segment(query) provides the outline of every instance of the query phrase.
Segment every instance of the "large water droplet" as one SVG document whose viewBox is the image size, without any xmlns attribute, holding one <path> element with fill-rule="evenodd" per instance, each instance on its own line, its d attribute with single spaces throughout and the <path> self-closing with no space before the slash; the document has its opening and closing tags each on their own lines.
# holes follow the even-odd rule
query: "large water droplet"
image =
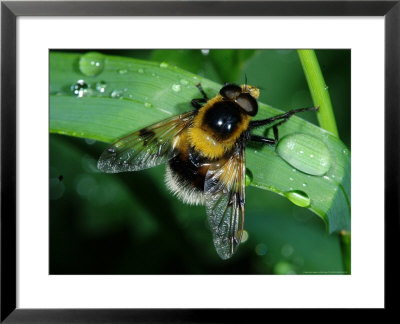
<svg viewBox="0 0 400 324">
<path fill-rule="evenodd" d="M 79 63 L 79 68 L 81 72 L 85 75 L 90 77 L 95 76 L 99 74 L 103 71 L 104 67 L 104 62 L 105 60 L 104 55 L 96 52 L 90 52 L 85 54 L 80 58 Z"/>
<path fill-rule="evenodd" d="M 285 192 L 284 195 L 293 203 L 298 206 L 303 207 L 309 207 L 311 203 L 311 200 L 307 194 L 307 193 L 304 192 L 299 190 L 292 190 L 294 191 Z"/>
<path fill-rule="evenodd" d="M 303 134 L 294 134 L 285 137 L 280 140 L 277 147 L 277 153 L 287 162 L 292 166 L 305 173 L 318 176 L 324 175 L 331 167 L 331 158 L 330 153 L 326 145 L 319 140 L 309 135 Z"/>
<path fill-rule="evenodd" d="M 70 89 L 75 96 L 80 98 L 86 96 L 88 96 L 92 94 L 92 89 L 90 89 L 90 86 L 83 80 L 78 80 L 75 84 L 71 85 Z"/>
</svg>

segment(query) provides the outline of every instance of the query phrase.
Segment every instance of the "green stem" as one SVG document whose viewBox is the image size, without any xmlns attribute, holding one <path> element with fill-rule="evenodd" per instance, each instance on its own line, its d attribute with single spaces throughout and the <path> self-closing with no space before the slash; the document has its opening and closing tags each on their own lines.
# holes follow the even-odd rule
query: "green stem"
<svg viewBox="0 0 400 324">
<path fill-rule="evenodd" d="M 341 241 L 341 245 L 342 255 L 344 267 L 346 274 L 351 274 L 351 232 L 341 231 L 340 235 Z"/>
<path fill-rule="evenodd" d="M 319 106 L 319 111 L 317 116 L 320 127 L 331 132 L 332 133 L 337 136 L 339 135 L 331 102 L 328 89 L 324 79 L 314 50 L 298 50 L 298 54 L 305 74 L 312 98 L 315 106 Z"/>
<path fill-rule="evenodd" d="M 339 138 L 339 135 L 331 102 L 328 89 L 325 82 L 314 50 L 297 50 L 305 74 L 312 98 L 315 106 L 319 106 L 319 110 L 317 116 L 320 127 L 331 132 Z M 341 231 L 340 235 L 343 265 L 346 273 L 351 274 L 351 234 L 345 231 Z"/>
</svg>

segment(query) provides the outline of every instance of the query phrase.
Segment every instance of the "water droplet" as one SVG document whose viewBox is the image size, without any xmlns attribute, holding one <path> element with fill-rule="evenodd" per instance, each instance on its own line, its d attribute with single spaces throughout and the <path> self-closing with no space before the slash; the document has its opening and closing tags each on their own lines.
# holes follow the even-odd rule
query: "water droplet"
<svg viewBox="0 0 400 324">
<path fill-rule="evenodd" d="M 289 179 L 290 181 L 294 181 L 294 180 L 291 176 Z"/>
<path fill-rule="evenodd" d="M 100 81 L 96 83 L 96 90 L 101 93 L 104 93 L 107 87 L 107 85 L 105 81 Z"/>
<path fill-rule="evenodd" d="M 264 243 L 260 243 L 256 245 L 255 249 L 255 253 L 260 256 L 264 256 L 267 252 L 267 247 Z"/>
<path fill-rule="evenodd" d="M 173 84 L 172 86 L 172 90 L 175 92 L 179 92 L 181 89 L 181 85 L 179 84 Z"/>
<path fill-rule="evenodd" d="M 90 77 L 99 75 L 102 71 L 103 71 L 105 63 L 104 65 L 105 58 L 103 54 L 95 52 L 90 52 L 85 54 L 80 58 L 79 63 L 79 68 L 81 72 L 85 75 Z"/>
<path fill-rule="evenodd" d="M 117 99 L 122 99 L 123 97 L 123 90 L 116 89 L 112 91 L 111 96 L 112 98 Z"/>
<path fill-rule="evenodd" d="M 117 71 L 119 72 L 118 73 L 122 75 L 128 73 L 128 70 L 126 69 L 121 69 Z"/>
<path fill-rule="evenodd" d="M 96 140 L 87 138 L 84 139 L 87 144 L 90 145 L 94 145 L 92 144 L 96 143 Z"/>
<path fill-rule="evenodd" d="M 169 66 L 167 62 L 162 62 L 161 64 L 160 62 L 160 67 L 163 68 L 167 68 Z"/>
<path fill-rule="evenodd" d="M 325 85 L 324 89 L 327 90 L 329 89 L 329 86 Z"/>
<path fill-rule="evenodd" d="M 253 175 L 251 171 L 250 170 L 246 168 L 245 183 L 246 186 L 248 186 L 252 183 L 253 179 Z"/>
<path fill-rule="evenodd" d="M 293 203 L 298 206 L 303 207 L 308 207 L 311 205 L 311 201 L 309 197 L 305 192 L 298 190 L 292 190 L 294 191 L 285 192 L 284 194 L 286 198 L 287 198 Z"/>
<path fill-rule="evenodd" d="M 75 96 L 80 98 L 86 96 L 88 96 L 92 94 L 92 89 L 90 89 L 90 86 L 83 80 L 78 80 L 75 84 L 71 85 L 70 89 Z"/>
<path fill-rule="evenodd" d="M 201 52 L 204 56 L 207 56 L 209 54 L 210 50 L 208 49 L 202 49 Z"/>
<path fill-rule="evenodd" d="M 138 73 L 143 74 L 144 72 L 144 71 L 141 67 L 139 70 L 138 68 Z"/>
<path fill-rule="evenodd" d="M 309 135 L 297 133 L 298 134 L 288 135 L 280 140 L 276 149 L 278 154 L 288 163 L 292 166 L 305 173 L 313 175 L 322 176 L 331 168 L 331 158 L 330 153 L 326 145 L 321 141 Z"/>
<path fill-rule="evenodd" d="M 182 85 L 187 85 L 188 83 L 188 81 L 184 79 L 181 79 L 180 82 Z"/>
<path fill-rule="evenodd" d="M 248 240 L 249 236 L 248 232 L 245 230 L 243 230 L 241 242 L 242 243 L 246 242 Z"/>
<path fill-rule="evenodd" d="M 348 155 L 349 153 L 350 152 L 346 149 L 342 149 L 344 150 L 342 151 L 344 155 Z"/>
<path fill-rule="evenodd" d="M 302 186 L 305 187 L 308 185 L 305 183 L 303 183 Z"/>
<path fill-rule="evenodd" d="M 146 108 L 150 108 L 154 106 L 150 103 L 148 102 L 146 102 L 144 103 L 144 104 Z"/>
</svg>

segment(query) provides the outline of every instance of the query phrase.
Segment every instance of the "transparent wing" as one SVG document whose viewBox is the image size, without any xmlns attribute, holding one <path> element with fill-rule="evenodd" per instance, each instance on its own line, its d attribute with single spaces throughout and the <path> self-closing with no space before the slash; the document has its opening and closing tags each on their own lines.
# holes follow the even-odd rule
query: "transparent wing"
<svg viewBox="0 0 400 324">
<path fill-rule="evenodd" d="M 137 131 L 117 141 L 105 150 L 100 157 L 98 163 L 98 169 L 104 172 L 113 173 L 131 171 L 136 171 L 156 166 L 165 162 L 176 154 L 175 147 L 180 134 L 191 122 L 196 112 L 191 110 L 190 112 L 172 117 Z"/>
<path fill-rule="evenodd" d="M 246 168 L 245 159 L 245 142 L 241 138 L 236 144 L 233 154 L 222 166 L 209 170 L 206 175 L 205 182 L 206 210 L 209 224 L 212 231 L 214 244 L 217 252 L 222 259 L 229 259 L 237 249 L 241 241 L 243 231 L 245 204 L 245 172 Z"/>
</svg>

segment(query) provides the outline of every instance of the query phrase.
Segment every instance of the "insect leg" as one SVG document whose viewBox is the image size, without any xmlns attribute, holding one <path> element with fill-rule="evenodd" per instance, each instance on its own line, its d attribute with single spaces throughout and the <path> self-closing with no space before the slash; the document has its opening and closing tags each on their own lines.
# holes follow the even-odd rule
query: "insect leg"
<svg viewBox="0 0 400 324">
<path fill-rule="evenodd" d="M 306 108 L 302 108 L 291 110 L 285 113 L 262 120 L 255 121 L 251 121 L 249 127 L 252 128 L 258 127 L 270 124 L 274 122 L 274 121 L 281 120 L 278 124 L 274 126 L 278 126 L 282 124 L 287 121 L 290 117 L 297 113 L 307 111 L 318 111 L 319 107 L 308 107 Z"/>
<path fill-rule="evenodd" d="M 276 144 L 279 140 L 278 126 L 282 124 L 288 120 L 286 119 L 283 120 L 278 123 L 274 125 L 273 125 L 272 129 L 273 128 L 274 137 Z"/>
<path fill-rule="evenodd" d="M 206 103 L 207 101 L 206 99 L 202 98 L 198 99 L 192 99 L 191 104 L 194 108 L 198 109 L 202 107 L 202 103 Z"/>
<path fill-rule="evenodd" d="M 249 138 L 250 141 L 257 142 L 270 145 L 274 145 L 276 144 L 278 140 L 276 139 L 267 138 L 262 136 L 257 135 L 253 135 L 251 134 Z"/>
<path fill-rule="evenodd" d="M 196 86 L 199 90 L 203 96 L 203 97 L 207 102 L 208 98 L 207 95 L 201 85 L 201 83 L 197 83 L 199 84 L 196 84 Z"/>
<path fill-rule="evenodd" d="M 278 126 L 282 124 L 287 121 L 287 119 L 283 119 L 278 123 L 272 126 L 274 137 L 274 139 L 272 139 L 256 135 L 254 135 L 250 134 L 249 140 L 257 142 L 260 142 L 265 144 L 269 144 L 273 145 L 278 143 L 279 139 L 279 137 Z"/>
</svg>

